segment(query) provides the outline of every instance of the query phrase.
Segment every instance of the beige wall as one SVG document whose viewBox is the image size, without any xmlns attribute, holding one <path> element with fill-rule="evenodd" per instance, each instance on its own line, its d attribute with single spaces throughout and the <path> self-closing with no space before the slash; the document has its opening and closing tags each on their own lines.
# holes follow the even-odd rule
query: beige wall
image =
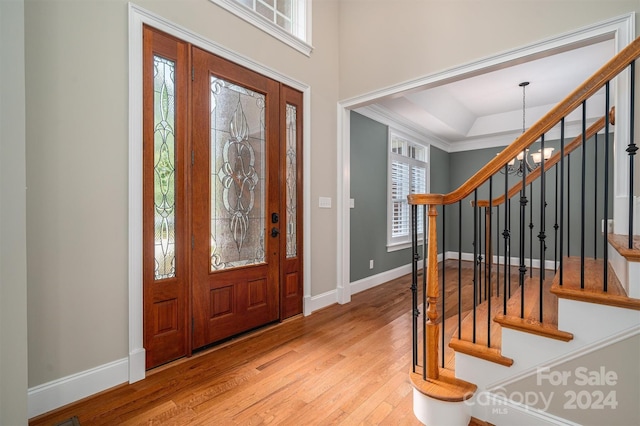
<svg viewBox="0 0 640 426">
<path fill-rule="evenodd" d="M 25 0 L 27 114 L 27 198 L 29 369 L 29 387 L 34 386 L 126 357 L 128 353 L 128 78 L 128 13 L 126 0 Z M 137 1 L 139 6 L 311 87 L 311 199 L 336 196 L 336 104 L 338 97 L 338 3 L 333 1 L 317 1 L 313 8 L 314 52 L 309 58 L 231 15 L 208 0 Z M 335 289 L 336 214 L 334 209 L 319 211 L 315 202 L 311 209 L 311 263 L 312 295 Z"/>
<path fill-rule="evenodd" d="M 27 407 L 27 295 L 26 236 L 25 119 L 24 42 L 24 5 L 22 0 L 0 1 L 0 50 L 2 57 L 0 61 L 0 156 L 0 425 L 26 425 Z"/>
<path fill-rule="evenodd" d="M 640 11 L 640 0 L 549 0 L 544 2 L 530 0 L 342 0 L 340 12 L 340 98 L 346 99 L 474 61 L 535 42 L 633 11 Z"/>
</svg>

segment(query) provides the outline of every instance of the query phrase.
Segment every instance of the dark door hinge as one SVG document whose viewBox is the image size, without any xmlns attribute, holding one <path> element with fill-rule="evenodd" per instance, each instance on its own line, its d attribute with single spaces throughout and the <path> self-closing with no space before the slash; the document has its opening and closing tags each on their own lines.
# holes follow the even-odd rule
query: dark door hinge
<svg viewBox="0 0 640 426">
<path fill-rule="evenodd" d="M 195 69 L 196 68 L 192 67 L 192 74 L 191 72 L 192 81 L 194 81 L 195 77 Z"/>
</svg>

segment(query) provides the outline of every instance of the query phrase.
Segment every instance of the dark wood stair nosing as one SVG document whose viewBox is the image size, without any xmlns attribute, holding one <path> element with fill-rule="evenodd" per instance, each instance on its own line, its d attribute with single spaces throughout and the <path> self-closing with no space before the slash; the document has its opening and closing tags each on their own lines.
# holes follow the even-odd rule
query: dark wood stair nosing
<svg viewBox="0 0 640 426">
<path fill-rule="evenodd" d="M 558 298 L 574 300 L 584 302 L 604 305 L 628 309 L 640 310 L 640 299 L 629 298 L 629 297 L 604 293 L 596 293 L 581 289 L 566 288 L 565 286 L 555 285 L 555 283 L 551 290 Z"/>
<path fill-rule="evenodd" d="M 531 319 L 511 316 L 506 316 L 499 313 L 493 320 L 503 327 L 523 332 L 566 342 L 571 341 L 574 337 L 572 333 L 559 330 L 556 325 L 544 323 Z"/>
<path fill-rule="evenodd" d="M 633 249 L 628 247 L 629 235 L 612 234 L 608 234 L 608 242 L 611 246 L 614 249 L 623 257 L 628 261 L 633 262 L 640 262 L 640 235 L 634 235 L 633 240 Z"/>
<path fill-rule="evenodd" d="M 504 366 L 509 367 L 515 363 L 513 359 L 503 356 L 500 349 L 498 348 L 487 347 L 487 346 L 453 338 L 452 338 L 448 345 L 457 352 L 483 359 L 487 361 L 493 362 Z"/>
<path fill-rule="evenodd" d="M 424 379 L 422 374 L 411 372 L 410 377 L 413 387 L 420 392 L 428 397 L 447 402 L 462 402 L 471 398 L 477 389 L 476 385 L 458 378 L 455 375 L 451 370 L 440 368 L 438 379 Z"/>
</svg>

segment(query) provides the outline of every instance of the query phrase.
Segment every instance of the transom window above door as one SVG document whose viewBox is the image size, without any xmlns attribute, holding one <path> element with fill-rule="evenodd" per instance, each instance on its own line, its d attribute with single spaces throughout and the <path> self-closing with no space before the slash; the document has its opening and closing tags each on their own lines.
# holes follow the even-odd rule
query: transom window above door
<svg viewBox="0 0 640 426">
<path fill-rule="evenodd" d="M 310 55 L 312 49 L 311 44 L 311 1 L 307 0 L 209 0 L 257 27 L 308 56 Z"/>
</svg>

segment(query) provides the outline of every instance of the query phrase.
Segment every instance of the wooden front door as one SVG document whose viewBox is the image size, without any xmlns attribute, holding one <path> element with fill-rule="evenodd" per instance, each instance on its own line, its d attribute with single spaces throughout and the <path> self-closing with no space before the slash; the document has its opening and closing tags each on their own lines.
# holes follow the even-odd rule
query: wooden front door
<svg viewBox="0 0 640 426">
<path fill-rule="evenodd" d="M 194 241 L 193 258 L 193 341 L 196 348 L 279 319 L 280 198 L 279 179 L 279 83 L 194 47 L 193 52 L 193 140 L 194 150 L 192 192 L 193 201 L 192 216 Z"/>
<path fill-rule="evenodd" d="M 303 292 L 302 251 L 302 94 L 287 86 L 150 28 L 145 28 L 144 183 L 144 334 L 148 369 L 190 353 L 194 350 L 248 330 L 301 313 Z"/>
</svg>

